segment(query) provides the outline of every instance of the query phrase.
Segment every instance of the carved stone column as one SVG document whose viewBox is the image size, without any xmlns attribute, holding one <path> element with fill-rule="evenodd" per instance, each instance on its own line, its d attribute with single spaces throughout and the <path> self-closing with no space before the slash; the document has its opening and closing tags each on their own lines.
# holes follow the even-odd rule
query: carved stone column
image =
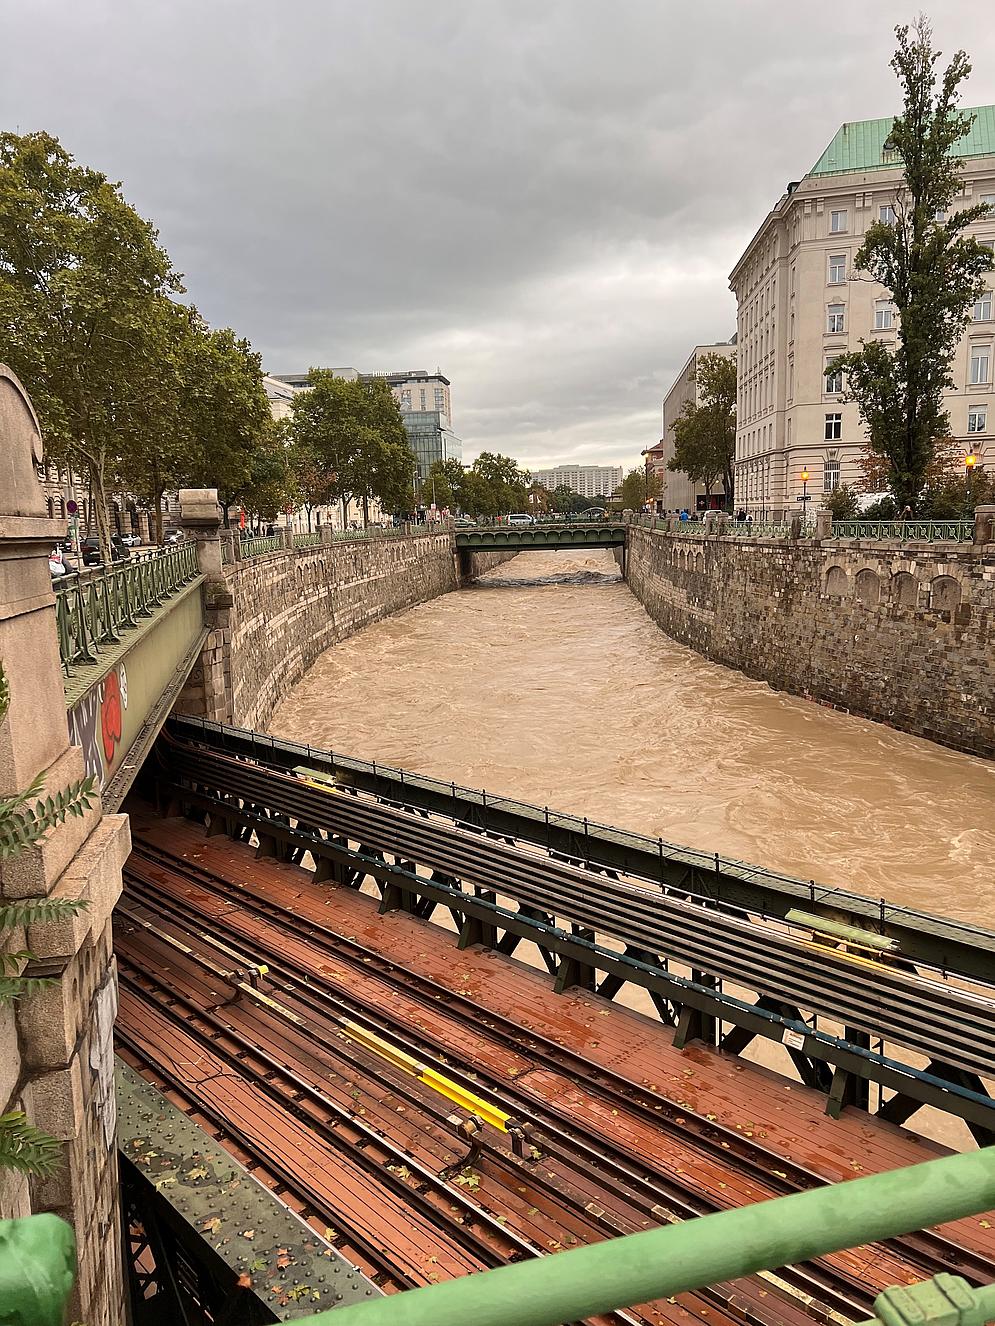
<svg viewBox="0 0 995 1326">
<path fill-rule="evenodd" d="M 222 536 L 229 533 L 222 528 L 222 516 L 215 489 L 181 490 L 179 494 L 180 510 L 179 524 L 186 534 L 196 540 L 199 571 L 205 577 L 203 591 L 208 632 L 201 653 L 174 707 L 176 712 L 223 722 L 231 720 L 231 618 L 233 598 L 222 561 Z"/>
<path fill-rule="evenodd" d="M 119 1326 L 124 1317 L 118 1198 L 112 1032 L 117 1000 L 116 974 L 111 949 L 111 912 L 121 890 L 121 869 L 131 847 L 126 816 L 103 815 L 98 802 L 89 811 L 49 832 L 43 841 L 0 866 L 0 899 L 83 899 L 87 908 L 68 920 L 28 926 L 23 945 L 9 932 L 4 938 L 33 953 L 25 973 L 57 978 L 47 989 L 0 1008 L 0 1111 L 22 1109 L 32 1123 L 64 1142 L 62 1165 L 50 1179 L 34 1181 L 0 1170 L 0 1217 L 54 1211 L 75 1227 L 80 1270 L 69 1317 L 93 1326 Z M 82 751 L 69 743 L 53 591 L 47 557 L 56 539 L 65 536 L 65 521 L 50 520 L 35 469 L 43 454 L 39 424 L 23 387 L 6 367 L 0 364 L 0 654 L 11 691 L 10 713 L 0 728 L 0 796 L 22 790 L 40 773 L 49 794 L 85 776 Z"/>
</svg>

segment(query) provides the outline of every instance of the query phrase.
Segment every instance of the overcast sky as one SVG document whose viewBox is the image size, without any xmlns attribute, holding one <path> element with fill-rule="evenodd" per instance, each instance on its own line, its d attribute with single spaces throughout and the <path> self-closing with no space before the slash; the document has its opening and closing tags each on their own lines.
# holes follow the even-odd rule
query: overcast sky
<svg viewBox="0 0 995 1326">
<path fill-rule="evenodd" d="M 786 183 L 809 170 L 842 121 L 892 114 L 898 102 L 890 67 L 894 23 L 914 18 L 916 4 L 742 0 L 283 0 L 0 0 L 0 123 L 5 129 L 53 131 L 80 160 L 122 181 L 126 198 L 158 225 L 163 242 L 205 317 L 249 337 L 274 373 L 346 364 L 367 371 L 441 367 L 453 382 L 454 425 L 469 460 L 481 449 L 499 449 L 533 466 L 567 460 L 632 464 L 660 435 L 660 400 L 694 344 L 728 339 L 736 325 L 727 274 Z M 965 104 L 995 102 L 995 28 L 978 5 L 942 0 L 931 15 L 944 52 L 965 46 L 975 65 Z"/>
</svg>

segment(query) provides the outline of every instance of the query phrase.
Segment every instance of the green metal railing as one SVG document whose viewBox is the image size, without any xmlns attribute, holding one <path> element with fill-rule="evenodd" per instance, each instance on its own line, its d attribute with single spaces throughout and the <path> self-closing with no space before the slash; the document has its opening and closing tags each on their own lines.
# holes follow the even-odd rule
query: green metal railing
<svg viewBox="0 0 995 1326">
<path fill-rule="evenodd" d="M 196 544 L 191 540 L 121 564 L 68 576 L 54 584 L 57 626 L 62 664 L 68 676 L 74 665 L 95 663 L 101 647 L 119 642 L 123 631 L 134 629 L 166 599 L 199 574 Z"/>
<path fill-rule="evenodd" d="M 974 534 L 974 520 L 935 521 L 910 519 L 894 521 L 833 521 L 830 539 L 859 539 L 906 542 L 916 541 L 972 543 Z"/>
<path fill-rule="evenodd" d="M 790 527 L 787 523 L 745 522 L 731 521 L 724 532 L 728 537 L 737 538 L 786 538 L 790 532 Z M 813 533 L 811 529 L 803 527 L 803 536 Z"/>
<path fill-rule="evenodd" d="M 765 1270 L 772 1270 L 984 1212 L 995 1203 L 995 1148 L 953 1156 L 689 1220 L 322 1313 L 309 1318 L 311 1326 L 499 1326 L 551 1326 L 674 1296 Z M 56 1323 L 70 1287 L 65 1282 L 65 1257 L 71 1238 L 64 1226 L 61 1239 L 24 1238 L 33 1222 L 53 1217 L 33 1217 L 22 1221 L 0 1222 L 0 1326 Z M 930 1282 L 887 1290 L 875 1300 L 875 1322 L 981 1326 L 995 1314 L 995 1286 L 972 1289 L 961 1278 L 943 1273 Z"/>
<path fill-rule="evenodd" d="M 241 538 L 239 545 L 240 559 L 248 559 L 266 553 L 278 550 L 283 546 L 280 534 L 271 536 L 251 536 Z"/>
<path fill-rule="evenodd" d="M 293 536 L 293 544 L 295 548 L 306 548 L 320 546 L 322 539 L 321 532 L 319 531 L 295 533 Z"/>
</svg>

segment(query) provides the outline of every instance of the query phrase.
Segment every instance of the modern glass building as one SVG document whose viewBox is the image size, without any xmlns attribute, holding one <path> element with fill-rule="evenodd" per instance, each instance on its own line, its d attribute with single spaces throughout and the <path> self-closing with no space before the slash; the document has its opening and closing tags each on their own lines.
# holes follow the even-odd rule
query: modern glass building
<svg viewBox="0 0 995 1326">
<path fill-rule="evenodd" d="M 453 432 L 444 413 L 440 411 L 422 410 L 406 411 L 402 409 L 402 420 L 407 433 L 409 443 L 417 459 L 420 481 L 425 481 L 433 462 L 453 459 L 462 462 L 462 442 Z"/>
</svg>

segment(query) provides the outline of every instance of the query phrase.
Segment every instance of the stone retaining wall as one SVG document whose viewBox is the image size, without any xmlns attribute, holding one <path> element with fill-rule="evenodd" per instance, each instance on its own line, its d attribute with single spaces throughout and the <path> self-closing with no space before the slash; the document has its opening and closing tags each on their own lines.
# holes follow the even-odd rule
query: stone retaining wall
<svg viewBox="0 0 995 1326">
<path fill-rule="evenodd" d="M 679 536 L 632 527 L 627 548 L 627 582 L 655 622 L 669 635 L 708 657 L 789 692 L 830 703 L 958 749 L 995 758 L 995 549 L 928 545 L 913 547 Z"/>
</svg>

